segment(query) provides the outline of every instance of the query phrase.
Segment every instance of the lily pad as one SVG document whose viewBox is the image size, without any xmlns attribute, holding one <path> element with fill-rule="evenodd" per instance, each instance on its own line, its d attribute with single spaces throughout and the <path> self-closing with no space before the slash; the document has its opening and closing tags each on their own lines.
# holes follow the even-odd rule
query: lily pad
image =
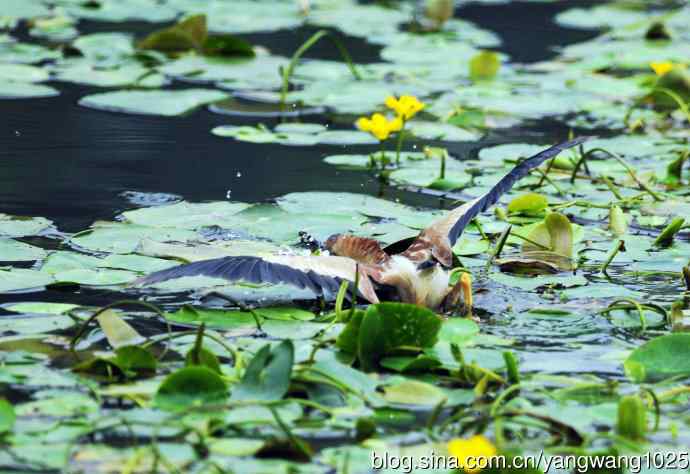
<svg viewBox="0 0 690 474">
<path fill-rule="evenodd" d="M 414 380 L 409 380 L 393 385 L 388 385 L 384 387 L 384 399 L 390 403 L 409 405 L 435 406 L 447 398 L 444 392 L 436 386 L 426 383 Z"/>
<path fill-rule="evenodd" d="M 228 97 L 226 93 L 208 89 L 188 89 L 184 90 L 128 91 L 117 91 L 91 95 L 84 97 L 79 101 L 80 105 L 101 110 L 137 114 L 171 116 L 181 115 L 206 104 L 224 99 Z"/>
<path fill-rule="evenodd" d="M 43 249 L 11 239 L 4 239 L 0 238 L 0 261 L 10 262 L 11 261 L 28 261 L 39 260 L 45 257 L 46 253 Z"/>
<path fill-rule="evenodd" d="M 256 400 L 271 401 L 280 400 L 286 393 L 289 387 L 294 359 L 294 347 L 292 341 L 288 340 L 280 343 L 274 347 L 267 345 L 263 346 L 249 363 L 241 380 L 232 390 L 232 400 Z"/>
<path fill-rule="evenodd" d="M 59 95 L 59 91 L 49 86 L 19 82 L 8 82 L 10 81 L 0 79 L 0 99 L 11 99 L 34 98 L 44 98 L 53 97 Z"/>
<path fill-rule="evenodd" d="M 170 411 L 178 411 L 205 405 L 223 404 L 228 398 L 228 390 L 226 384 L 217 373 L 205 367 L 197 366 L 190 366 L 179 370 L 169 375 L 161 384 L 155 396 L 155 404 L 163 409 Z"/>
<path fill-rule="evenodd" d="M 231 216 L 251 206 L 248 204 L 237 202 L 189 203 L 185 201 L 167 205 L 144 208 L 123 212 L 122 217 L 129 223 L 146 226 L 178 228 L 194 230 L 203 226 L 210 226 L 214 225 L 227 226 L 233 221 Z"/>
<path fill-rule="evenodd" d="M 669 334 L 652 339 L 633 351 L 625 361 L 624 365 L 626 374 L 634 380 L 639 382 L 646 381 L 651 381 L 683 375 L 690 375 L 690 358 L 687 354 L 690 350 L 690 334 Z"/>
<path fill-rule="evenodd" d="M 0 235 L 4 237 L 21 237 L 35 235 L 50 228 L 52 222 L 47 219 L 40 217 L 28 217 L 12 216 L 0 213 Z"/>
<path fill-rule="evenodd" d="M 34 270 L 17 268 L 11 269 L 6 269 L 0 268 L 0 292 L 8 292 L 20 290 L 40 289 L 54 282 L 53 277 L 45 273 Z"/>
</svg>

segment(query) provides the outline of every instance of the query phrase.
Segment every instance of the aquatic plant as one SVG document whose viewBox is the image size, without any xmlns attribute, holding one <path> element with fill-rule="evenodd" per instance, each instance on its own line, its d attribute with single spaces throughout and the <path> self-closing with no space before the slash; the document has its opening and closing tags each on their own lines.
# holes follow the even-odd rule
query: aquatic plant
<svg viewBox="0 0 690 474">
<path fill-rule="evenodd" d="M 396 115 L 395 122 L 395 128 L 400 123 L 399 129 L 391 131 L 398 132 L 398 139 L 396 147 L 396 165 L 400 165 L 400 152 L 404 143 L 405 133 L 405 126 L 408 121 L 425 108 L 425 104 L 414 96 L 404 95 L 399 98 L 392 96 L 387 97 L 385 101 L 386 107 L 394 111 Z"/>
</svg>

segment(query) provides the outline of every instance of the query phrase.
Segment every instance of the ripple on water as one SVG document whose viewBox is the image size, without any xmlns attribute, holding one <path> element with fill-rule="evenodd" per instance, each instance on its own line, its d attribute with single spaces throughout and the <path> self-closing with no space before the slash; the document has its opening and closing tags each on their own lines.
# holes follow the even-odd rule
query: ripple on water
<svg viewBox="0 0 690 474">
<path fill-rule="evenodd" d="M 183 200 L 182 196 L 170 193 L 157 193 L 133 191 L 125 191 L 119 194 L 130 203 L 137 206 L 145 207 L 165 205 L 175 203 Z"/>
</svg>

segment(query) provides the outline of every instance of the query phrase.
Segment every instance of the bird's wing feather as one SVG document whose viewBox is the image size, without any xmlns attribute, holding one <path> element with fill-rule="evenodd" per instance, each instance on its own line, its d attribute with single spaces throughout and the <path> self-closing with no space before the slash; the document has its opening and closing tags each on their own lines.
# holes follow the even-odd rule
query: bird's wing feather
<svg viewBox="0 0 690 474">
<path fill-rule="evenodd" d="M 196 276 L 205 276 L 223 278 L 230 281 L 238 281 L 242 280 L 253 283 L 285 283 L 301 288 L 308 288 L 316 294 L 336 294 L 343 279 L 354 283 L 356 273 L 359 268 L 359 291 L 362 296 L 373 303 L 379 302 L 369 275 L 376 274 L 376 269 L 358 265 L 354 260 L 345 257 L 327 256 L 289 256 L 275 255 L 261 258 L 249 256 L 226 257 L 199 261 L 155 272 L 136 281 L 134 285 L 149 285 L 181 277 Z"/>
<path fill-rule="evenodd" d="M 440 236 L 447 237 L 451 248 L 472 219 L 496 203 L 503 194 L 510 190 L 517 181 L 524 177 L 532 170 L 547 160 L 556 156 L 562 151 L 582 143 L 590 137 L 581 137 L 555 145 L 533 156 L 522 161 L 516 166 L 485 194 L 454 209 L 445 216 L 430 225 L 426 230 Z"/>
</svg>

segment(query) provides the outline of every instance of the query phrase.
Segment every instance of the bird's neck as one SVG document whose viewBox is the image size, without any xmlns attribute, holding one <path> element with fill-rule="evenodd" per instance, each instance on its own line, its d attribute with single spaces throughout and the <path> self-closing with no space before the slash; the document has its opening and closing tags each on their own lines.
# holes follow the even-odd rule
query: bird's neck
<svg viewBox="0 0 690 474">
<path fill-rule="evenodd" d="M 449 272 L 440 265 L 434 265 L 429 268 L 419 270 L 417 262 L 411 259 L 406 254 L 400 254 L 392 257 L 388 263 L 390 268 L 386 273 L 390 276 L 386 283 L 397 288 L 401 301 L 427 307 L 434 309 L 439 307 L 448 292 Z"/>
</svg>

